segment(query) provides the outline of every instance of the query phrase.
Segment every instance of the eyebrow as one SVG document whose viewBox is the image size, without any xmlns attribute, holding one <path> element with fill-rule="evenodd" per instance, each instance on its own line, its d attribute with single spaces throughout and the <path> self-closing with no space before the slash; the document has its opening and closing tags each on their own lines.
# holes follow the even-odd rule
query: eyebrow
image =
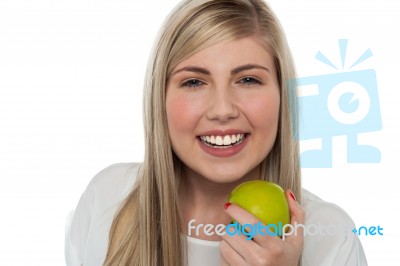
<svg viewBox="0 0 400 266">
<path fill-rule="evenodd" d="M 231 73 L 232 75 L 237 74 L 243 71 L 253 69 L 262 69 L 268 72 L 270 72 L 270 70 L 266 67 L 260 65 L 254 64 L 247 64 L 234 68 L 236 69 L 231 70 Z M 195 66 L 187 66 L 173 72 L 171 75 L 172 76 L 180 72 L 185 71 L 191 72 L 204 74 L 205 75 L 211 75 L 210 71 L 204 68 Z"/>
<path fill-rule="evenodd" d="M 232 70 L 231 73 L 233 75 L 241 72 L 246 70 L 255 69 L 262 69 L 268 72 L 270 72 L 270 70 L 266 67 L 260 65 L 254 64 L 247 64 L 238 67 Z"/>
<path fill-rule="evenodd" d="M 191 72 L 205 74 L 205 75 L 209 75 L 212 73 L 206 69 L 201 67 L 191 66 L 187 66 L 173 72 L 171 75 L 172 76 L 180 72 L 185 71 Z"/>
</svg>

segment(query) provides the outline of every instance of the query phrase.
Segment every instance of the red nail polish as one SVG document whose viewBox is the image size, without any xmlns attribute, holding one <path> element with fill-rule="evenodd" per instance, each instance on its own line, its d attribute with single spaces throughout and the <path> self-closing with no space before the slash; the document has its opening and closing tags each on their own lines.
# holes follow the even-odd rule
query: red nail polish
<svg viewBox="0 0 400 266">
<path fill-rule="evenodd" d="M 224 209 L 226 210 L 231 204 L 232 203 L 228 202 L 224 204 Z"/>
<path fill-rule="evenodd" d="M 293 200 L 297 201 L 295 196 L 290 190 L 290 195 Z"/>
</svg>

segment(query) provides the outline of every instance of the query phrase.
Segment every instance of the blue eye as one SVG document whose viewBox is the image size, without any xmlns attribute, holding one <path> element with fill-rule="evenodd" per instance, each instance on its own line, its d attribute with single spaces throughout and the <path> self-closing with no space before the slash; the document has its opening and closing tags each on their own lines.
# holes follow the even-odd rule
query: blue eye
<svg viewBox="0 0 400 266">
<path fill-rule="evenodd" d="M 251 85 L 260 84 L 262 83 L 258 80 L 254 78 L 250 77 L 246 77 L 242 78 L 240 81 L 239 79 L 239 83 L 241 83 L 245 85 Z"/>
<path fill-rule="evenodd" d="M 191 79 L 186 81 L 180 86 L 182 87 L 184 87 L 195 88 L 205 84 L 201 81 L 197 79 Z"/>
</svg>

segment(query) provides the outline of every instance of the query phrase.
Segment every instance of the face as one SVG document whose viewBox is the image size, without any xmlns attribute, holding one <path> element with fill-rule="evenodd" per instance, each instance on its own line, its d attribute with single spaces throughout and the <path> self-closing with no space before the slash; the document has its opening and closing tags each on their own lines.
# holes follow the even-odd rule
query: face
<svg viewBox="0 0 400 266">
<path fill-rule="evenodd" d="M 197 174 L 211 181 L 222 183 L 237 181 L 250 173 L 254 172 L 270 151 L 275 141 L 278 125 L 280 98 L 279 87 L 273 58 L 266 48 L 256 38 L 248 37 L 242 39 L 220 43 L 204 49 L 183 61 L 173 70 L 167 84 L 166 93 L 166 109 L 170 136 L 173 150 L 184 164 L 184 172 Z"/>
</svg>

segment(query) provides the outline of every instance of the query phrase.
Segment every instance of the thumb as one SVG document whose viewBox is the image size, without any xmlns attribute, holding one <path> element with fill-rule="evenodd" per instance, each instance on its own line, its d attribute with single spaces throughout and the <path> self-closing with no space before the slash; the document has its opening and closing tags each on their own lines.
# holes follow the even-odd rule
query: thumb
<svg viewBox="0 0 400 266">
<path fill-rule="evenodd" d="M 302 206 L 298 203 L 296 198 L 293 192 L 289 189 L 285 191 L 285 192 L 289 207 L 289 209 L 291 217 L 291 223 L 293 226 L 294 222 L 295 222 L 303 224 L 304 222 L 304 210 Z"/>
<path fill-rule="evenodd" d="M 295 196 L 292 191 L 289 189 L 285 191 L 286 197 L 288 202 L 291 219 L 290 223 L 291 223 L 292 227 L 297 229 L 296 231 L 296 235 L 291 235 L 288 237 L 288 241 L 290 237 L 293 241 L 298 241 L 302 242 L 303 236 L 303 226 L 298 226 L 299 224 L 304 225 L 304 223 L 305 217 L 304 219 L 305 213 L 303 207 L 298 203 Z"/>
</svg>

